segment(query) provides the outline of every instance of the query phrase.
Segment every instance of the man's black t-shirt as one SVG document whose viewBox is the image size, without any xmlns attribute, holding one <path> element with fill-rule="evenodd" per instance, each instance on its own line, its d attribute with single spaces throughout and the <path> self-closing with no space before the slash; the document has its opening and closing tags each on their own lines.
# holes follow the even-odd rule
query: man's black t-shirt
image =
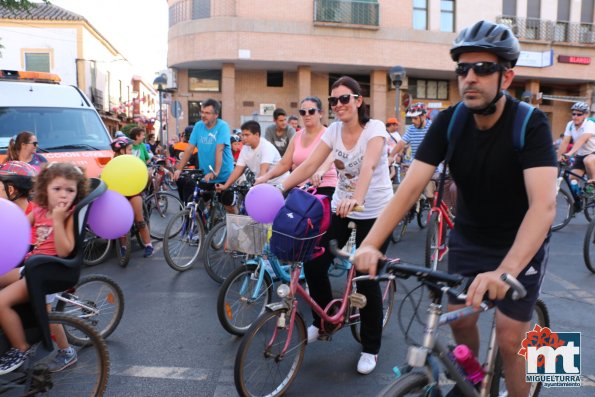
<svg viewBox="0 0 595 397">
<path fill-rule="evenodd" d="M 523 176 L 523 170 L 535 167 L 553 167 L 557 166 L 549 124 L 544 113 L 536 108 L 527 125 L 523 150 L 515 151 L 512 140 L 513 121 L 519 101 L 508 96 L 503 114 L 492 128 L 482 131 L 478 130 L 470 114 L 464 128 L 459 127 L 458 134 L 453 131 L 454 151 L 449 167 L 458 190 L 455 229 L 467 238 L 480 245 L 497 246 L 511 246 L 528 208 L 528 201 Z M 426 135 L 415 156 L 417 160 L 436 166 L 445 158 L 448 146 L 447 129 L 455 107 L 450 107 L 438 115 Z"/>
</svg>

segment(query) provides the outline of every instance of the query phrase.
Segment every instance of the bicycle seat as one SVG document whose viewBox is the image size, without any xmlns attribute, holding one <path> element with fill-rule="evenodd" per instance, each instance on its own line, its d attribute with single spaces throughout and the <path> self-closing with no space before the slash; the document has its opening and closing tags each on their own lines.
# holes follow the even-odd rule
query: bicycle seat
<svg viewBox="0 0 595 397">
<path fill-rule="evenodd" d="M 34 323 L 41 333 L 41 339 L 46 349 L 51 350 L 52 346 L 48 323 L 48 317 L 45 299 L 45 295 L 64 291 L 77 283 L 79 278 L 83 261 L 85 228 L 90 208 L 93 202 L 107 190 L 106 184 L 99 179 L 91 178 L 91 192 L 76 205 L 73 213 L 75 229 L 75 245 L 71 254 L 65 258 L 43 255 L 35 255 L 26 260 L 24 264 L 24 274 L 29 294 L 29 307 L 20 308 L 19 312 L 26 320 L 23 324 L 31 324 L 31 319 L 27 311 L 31 312 L 34 318 Z"/>
</svg>

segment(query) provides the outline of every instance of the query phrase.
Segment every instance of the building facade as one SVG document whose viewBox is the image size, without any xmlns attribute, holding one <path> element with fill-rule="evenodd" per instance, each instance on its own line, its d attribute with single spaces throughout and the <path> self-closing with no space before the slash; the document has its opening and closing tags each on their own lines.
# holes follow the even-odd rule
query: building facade
<svg viewBox="0 0 595 397">
<path fill-rule="evenodd" d="M 371 117 L 383 120 L 394 115 L 397 101 L 401 118 L 408 102 L 424 102 L 432 109 L 443 109 L 459 100 L 453 62 L 449 56 L 449 48 L 458 31 L 482 18 L 510 25 L 520 40 L 523 51 L 511 94 L 530 101 L 547 113 L 555 135 L 559 134 L 570 117 L 569 105 L 577 99 L 592 103 L 595 70 L 590 60 L 595 56 L 595 32 L 593 28 L 594 0 L 274 0 L 169 0 L 168 66 L 177 74 L 173 97 L 181 102 L 184 110 L 182 123 L 195 123 L 199 118 L 200 102 L 209 97 L 222 101 L 222 118 L 237 128 L 243 120 L 253 118 L 266 123 L 271 121 L 270 111 L 280 106 L 290 114 L 297 114 L 300 98 L 310 95 L 327 98 L 332 81 L 344 74 L 354 77 L 363 85 Z M 397 92 L 386 72 L 395 65 L 405 68 L 406 76 Z M 332 121 L 333 115 L 326 109 L 326 122 Z"/>
<path fill-rule="evenodd" d="M 152 86 L 133 74 L 133 66 L 84 17 L 51 4 L 35 4 L 29 11 L 15 11 L 0 7 L 0 37 L 2 45 L 0 61 L 0 69 L 48 72 L 56 74 L 61 77 L 61 83 L 76 86 L 92 101 L 108 128 L 112 133 L 128 121 L 141 118 L 147 119 L 154 118 L 157 105 L 157 96 Z"/>
</svg>

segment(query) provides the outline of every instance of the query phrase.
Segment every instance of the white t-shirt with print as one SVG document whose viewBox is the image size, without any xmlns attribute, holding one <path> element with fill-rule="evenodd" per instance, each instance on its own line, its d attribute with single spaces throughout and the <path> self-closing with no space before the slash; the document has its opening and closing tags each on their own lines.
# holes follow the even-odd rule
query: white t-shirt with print
<svg viewBox="0 0 595 397">
<path fill-rule="evenodd" d="M 586 133 L 592 135 L 580 148 L 577 152 L 577 155 L 581 156 L 585 156 L 595 152 L 595 122 L 588 119 L 586 119 L 577 130 L 574 125 L 573 121 L 568 122 L 563 136 L 571 136 L 575 143 L 582 135 Z"/>
<path fill-rule="evenodd" d="M 246 166 L 254 173 L 255 177 L 259 177 L 260 169 L 261 164 L 266 163 L 271 165 L 269 169 L 276 165 L 280 161 L 281 157 L 276 147 L 264 138 L 260 138 L 260 142 L 257 148 L 253 150 L 249 145 L 244 145 L 237 160 L 237 165 L 242 166 Z M 279 176 L 268 181 L 269 184 L 280 184 L 289 175 L 289 171 Z"/>
<path fill-rule="evenodd" d="M 331 149 L 338 175 L 338 181 L 331 204 L 334 211 L 341 200 L 352 197 L 356 187 L 364 154 L 369 140 L 376 137 L 382 137 L 386 146 L 387 133 L 384 123 L 378 120 L 370 120 L 364 128 L 356 144 L 349 151 L 344 147 L 341 135 L 343 123 L 339 121 L 331 124 L 321 138 Z M 389 174 L 387 151 L 382 149 L 380 158 L 374 170 L 364 201 L 364 212 L 352 212 L 349 217 L 355 219 L 370 219 L 377 218 L 392 196 L 393 192 Z"/>
</svg>

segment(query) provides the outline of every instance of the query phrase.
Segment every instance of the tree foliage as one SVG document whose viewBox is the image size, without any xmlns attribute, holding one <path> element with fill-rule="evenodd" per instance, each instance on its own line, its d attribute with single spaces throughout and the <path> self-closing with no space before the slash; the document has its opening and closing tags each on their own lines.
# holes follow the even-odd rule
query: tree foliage
<svg viewBox="0 0 595 397">
<path fill-rule="evenodd" d="M 28 0 L 0 0 L 0 6 L 11 9 L 16 10 L 25 10 L 30 8 L 33 3 L 34 2 L 32 2 Z M 41 0 L 45 3 L 49 4 L 49 0 Z"/>
</svg>

